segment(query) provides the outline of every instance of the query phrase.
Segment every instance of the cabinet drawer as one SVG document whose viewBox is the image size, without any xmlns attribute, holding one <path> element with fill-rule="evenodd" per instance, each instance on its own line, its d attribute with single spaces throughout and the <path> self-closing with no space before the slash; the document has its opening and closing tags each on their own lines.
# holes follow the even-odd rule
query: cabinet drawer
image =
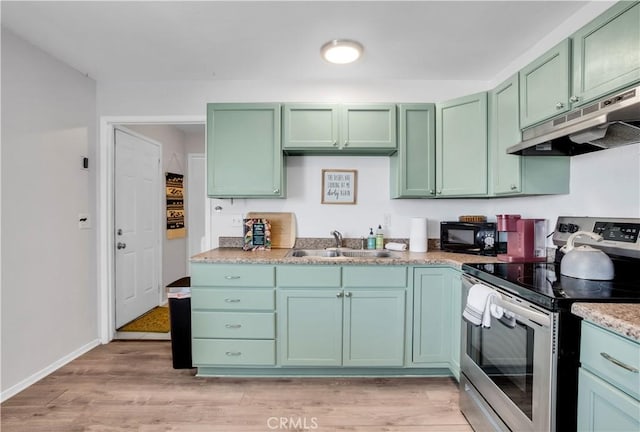
<svg viewBox="0 0 640 432">
<path fill-rule="evenodd" d="M 275 306 L 274 291 L 270 289 L 223 289 L 200 287 L 192 287 L 192 309 L 246 310 L 274 310 Z"/>
<path fill-rule="evenodd" d="M 279 266 L 277 269 L 277 283 L 278 287 L 326 287 L 328 288 L 341 286 L 341 268 L 338 266 L 325 266 L 303 265 L 293 265 L 289 266 Z"/>
<path fill-rule="evenodd" d="M 275 322 L 274 313 L 228 312 L 206 312 L 196 311 L 192 313 L 193 338 L 218 338 L 241 339 L 273 339 L 275 336 Z"/>
<path fill-rule="evenodd" d="M 194 339 L 192 343 L 192 352 L 193 362 L 195 366 L 219 365 L 275 365 L 275 341 L 271 340 L 242 340 L 226 339 L 222 340 L 202 339 Z"/>
<path fill-rule="evenodd" d="M 275 279 L 275 270 L 274 266 L 252 265 L 216 264 L 198 263 L 192 263 L 191 268 L 191 276 L 192 286 L 244 287 L 273 287 Z"/>
<path fill-rule="evenodd" d="M 376 287 L 406 287 L 407 283 L 407 267 L 377 266 L 345 266 L 343 269 L 343 285 L 345 288 L 350 287 L 363 287 L 367 288 Z"/>
<path fill-rule="evenodd" d="M 583 321 L 582 328 L 580 357 L 582 366 L 635 398 L 640 400 L 640 344 L 624 338 L 587 322 Z M 620 362 L 630 368 L 634 368 L 635 372 L 627 369 L 616 362 Z"/>
</svg>

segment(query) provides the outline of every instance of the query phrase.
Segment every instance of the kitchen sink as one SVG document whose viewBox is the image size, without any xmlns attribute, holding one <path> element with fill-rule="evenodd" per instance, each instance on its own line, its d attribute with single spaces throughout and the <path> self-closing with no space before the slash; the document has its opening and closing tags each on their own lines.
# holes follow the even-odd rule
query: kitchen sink
<svg viewBox="0 0 640 432">
<path fill-rule="evenodd" d="M 344 249 L 294 249 L 288 253 L 287 257 L 328 258 L 397 258 L 398 255 L 386 250 L 366 250 Z"/>
</svg>

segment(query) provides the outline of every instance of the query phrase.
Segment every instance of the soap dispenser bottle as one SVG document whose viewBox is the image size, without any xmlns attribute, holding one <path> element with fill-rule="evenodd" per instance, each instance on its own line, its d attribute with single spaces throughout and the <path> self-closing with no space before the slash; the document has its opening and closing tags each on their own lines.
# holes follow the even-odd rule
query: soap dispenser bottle
<svg viewBox="0 0 640 432">
<path fill-rule="evenodd" d="M 376 232 L 375 243 L 375 248 L 378 249 L 383 249 L 384 247 L 384 238 L 382 228 L 380 224 Z"/>
<path fill-rule="evenodd" d="M 376 247 L 376 238 L 373 232 L 373 230 L 374 229 L 370 228 L 370 232 L 368 237 L 367 240 L 367 248 L 370 249 L 375 249 Z"/>
</svg>

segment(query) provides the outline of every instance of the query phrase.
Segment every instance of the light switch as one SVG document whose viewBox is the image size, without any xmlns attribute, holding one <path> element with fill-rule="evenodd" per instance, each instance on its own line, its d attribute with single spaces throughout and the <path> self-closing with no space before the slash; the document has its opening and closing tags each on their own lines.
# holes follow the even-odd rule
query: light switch
<svg viewBox="0 0 640 432">
<path fill-rule="evenodd" d="M 83 213 L 79 213 L 78 216 L 78 225 L 79 229 L 90 229 L 91 227 L 90 219 L 89 218 L 89 214 Z"/>
</svg>

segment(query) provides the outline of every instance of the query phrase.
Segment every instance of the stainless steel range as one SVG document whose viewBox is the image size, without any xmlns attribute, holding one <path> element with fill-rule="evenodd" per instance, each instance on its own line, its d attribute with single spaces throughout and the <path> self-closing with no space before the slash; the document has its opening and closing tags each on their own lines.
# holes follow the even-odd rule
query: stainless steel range
<svg viewBox="0 0 640 432">
<path fill-rule="evenodd" d="M 579 358 L 580 318 L 570 313 L 571 304 L 577 301 L 640 303 L 640 275 L 637 269 L 640 262 L 640 219 L 571 217 L 559 217 L 553 236 L 554 245 L 564 246 L 572 233 L 586 231 L 597 235 L 575 237 L 575 245 L 588 245 L 605 252 L 612 259 L 615 274 L 611 280 L 589 280 L 566 276 L 561 273 L 562 252 L 557 253 L 554 263 L 538 262 L 482 264 L 464 264 L 463 269 L 463 304 L 471 287 L 476 284 L 488 287 L 496 294 L 495 302 L 504 312 L 500 318 L 492 316 L 489 326 L 476 325 L 463 320 L 461 350 L 460 406 L 463 413 L 476 431 L 575 431 L 577 418 L 577 394 Z"/>
</svg>

